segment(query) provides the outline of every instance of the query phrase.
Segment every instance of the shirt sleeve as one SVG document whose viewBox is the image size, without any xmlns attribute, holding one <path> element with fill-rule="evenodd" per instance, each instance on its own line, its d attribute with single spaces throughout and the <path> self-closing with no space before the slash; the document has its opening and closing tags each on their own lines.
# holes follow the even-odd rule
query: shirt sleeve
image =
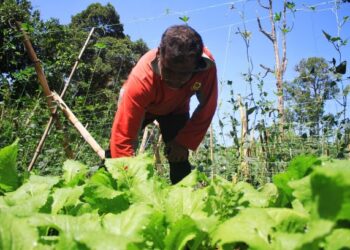
<svg viewBox="0 0 350 250">
<path fill-rule="evenodd" d="M 133 75 L 130 75 L 123 88 L 123 92 L 119 102 L 118 108 L 115 116 L 112 128 L 110 143 L 111 157 L 115 158 L 127 156 L 133 156 L 137 142 L 139 130 L 140 130 L 145 113 L 145 108 L 149 99 L 149 92 L 141 80 Z"/>
<path fill-rule="evenodd" d="M 194 150 L 197 148 L 203 139 L 215 113 L 217 104 L 218 89 L 217 84 L 217 74 L 215 65 L 208 70 L 208 76 L 205 83 L 202 83 L 202 88 L 198 91 L 198 95 L 199 103 L 197 107 L 192 116 L 183 129 L 179 131 L 178 135 L 176 136 L 175 141 L 181 145 L 189 149 Z"/>
</svg>

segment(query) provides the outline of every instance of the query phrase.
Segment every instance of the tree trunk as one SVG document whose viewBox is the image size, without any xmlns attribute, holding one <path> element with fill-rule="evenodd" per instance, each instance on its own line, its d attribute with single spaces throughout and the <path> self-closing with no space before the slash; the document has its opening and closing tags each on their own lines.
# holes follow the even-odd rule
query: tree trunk
<svg viewBox="0 0 350 250">
<path fill-rule="evenodd" d="M 274 72 L 276 80 L 277 97 L 278 107 L 277 106 L 279 121 L 279 130 L 283 138 L 285 117 L 284 106 L 283 78 L 287 66 L 286 49 L 286 32 L 282 32 L 282 61 L 280 58 L 280 53 L 279 42 L 276 35 L 276 30 L 272 0 L 269 0 L 269 6 L 263 6 L 260 0 L 257 1 L 261 6 L 269 11 L 269 16 L 271 27 L 270 33 L 263 29 L 259 16 L 257 19 L 260 32 L 261 32 L 272 42 L 274 51 L 275 63 L 275 68 L 276 69 L 272 70 L 267 67 L 263 67 L 264 69 L 268 69 L 268 72 Z M 288 1 L 284 0 L 284 6 L 282 14 L 283 14 L 282 19 L 282 26 L 284 30 L 287 27 L 286 20 L 287 2 Z"/>
</svg>

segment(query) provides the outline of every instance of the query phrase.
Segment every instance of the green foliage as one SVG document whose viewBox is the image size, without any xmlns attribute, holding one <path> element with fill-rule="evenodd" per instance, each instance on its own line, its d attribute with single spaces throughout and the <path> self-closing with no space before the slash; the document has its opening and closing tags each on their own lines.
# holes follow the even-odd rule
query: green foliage
<svg viewBox="0 0 350 250">
<path fill-rule="evenodd" d="M 327 33 L 328 32 L 322 31 L 324 35 L 328 41 L 334 44 L 337 43 L 338 45 L 338 43 L 342 45 L 346 45 L 346 43 L 344 43 L 344 39 L 343 41 L 341 37 L 334 37 Z M 345 22 L 348 19 L 344 19 Z"/>
<path fill-rule="evenodd" d="M 274 184 L 278 187 L 280 194 L 279 200 L 280 205 L 284 206 L 290 202 L 291 202 L 293 189 L 289 186 L 289 182 L 292 181 L 298 180 L 309 174 L 313 167 L 322 163 L 316 157 L 308 156 L 299 156 L 292 160 L 289 165 L 287 170 L 285 172 L 275 175 L 273 179 Z"/>
<path fill-rule="evenodd" d="M 15 190 L 19 185 L 19 176 L 17 170 L 17 162 L 18 144 L 18 140 L 16 140 L 13 144 L 4 148 L 0 150 L 0 193 L 5 192 L 7 192 Z"/>
<path fill-rule="evenodd" d="M 88 170 L 86 166 L 78 162 L 70 160 L 68 160 L 64 163 L 63 170 L 63 175 L 64 181 L 67 186 L 75 186 L 84 181 L 85 176 Z"/>
<path fill-rule="evenodd" d="M 286 3 L 286 7 L 290 10 L 294 12 L 297 10 L 294 8 L 296 8 L 296 4 L 293 2 L 291 2 L 287 1 Z"/>
<path fill-rule="evenodd" d="M 251 185 L 245 182 L 238 182 L 233 189 L 234 192 L 240 194 L 240 196 L 237 203 L 243 207 L 256 207 L 258 208 L 269 207 L 275 204 L 278 194 L 276 186 L 270 183 L 268 183 L 263 186 L 257 190 Z"/>
<path fill-rule="evenodd" d="M 216 178 L 211 181 L 198 171 L 194 171 L 182 181 L 175 185 L 170 186 L 154 173 L 152 161 L 148 156 L 143 155 L 138 157 L 107 160 L 107 170 L 100 169 L 92 173 L 87 172 L 86 166 L 77 162 L 69 161 L 65 163 L 63 176 L 51 177 L 41 177 L 32 174 L 17 190 L 6 192 L 0 198 L 0 247 L 4 249 L 14 248 L 19 249 L 55 248 L 74 249 L 228 249 L 236 248 L 263 249 L 320 249 L 336 249 L 349 247 L 349 231 L 347 226 L 350 221 L 350 174 L 349 161 L 338 161 L 323 160 L 321 166 L 313 168 L 315 164 L 320 166 L 321 160 L 311 157 L 300 157 L 294 160 L 282 179 L 282 173 L 276 180 L 276 186 L 270 183 L 256 190 L 247 183 L 241 182 L 234 184 L 221 178 Z M 294 199 L 292 208 L 275 207 L 276 196 L 285 195 L 285 186 L 290 184 L 290 198 Z M 1 152 L 6 160 L 16 151 L 16 146 Z"/>
<path fill-rule="evenodd" d="M 33 249 L 37 246 L 38 240 L 38 235 L 37 230 L 29 225 L 26 220 L 15 216 L 9 213 L 0 213 L 0 218 L 1 222 L 0 227 L 0 248 L 3 249 L 19 249 L 17 250 Z"/>
<path fill-rule="evenodd" d="M 105 6 L 103 6 L 99 3 L 93 3 L 87 7 L 87 9 L 79 13 L 72 17 L 71 27 L 75 29 L 84 29 L 87 31 L 93 27 L 97 27 L 98 28 L 97 32 L 98 36 L 103 37 L 107 37 L 124 38 L 125 36 L 123 32 L 123 26 L 120 22 L 120 18 L 113 5 L 109 3 Z"/>
<path fill-rule="evenodd" d="M 334 162 L 326 162 L 325 167 L 318 169 L 313 173 L 312 173 L 310 181 L 312 193 L 312 198 L 315 202 L 315 210 L 313 211 L 317 217 L 324 219 L 337 221 L 342 220 L 349 221 L 350 219 L 350 171 L 348 163 L 341 161 L 336 161 Z"/>
<path fill-rule="evenodd" d="M 181 16 L 183 17 L 179 17 L 179 19 L 187 24 L 190 18 L 187 16 Z"/>
<path fill-rule="evenodd" d="M 327 244 L 329 247 L 329 249 L 345 249 L 350 247 L 350 230 L 348 229 L 335 229 L 326 239 Z"/>
<path fill-rule="evenodd" d="M 326 60 L 322 58 L 309 58 L 301 60 L 295 69 L 300 75 L 292 81 L 285 84 L 285 91 L 288 98 L 293 104 L 292 112 L 294 113 L 294 120 L 305 125 L 308 129 L 310 135 L 317 135 L 321 134 L 320 122 L 324 112 L 325 101 L 332 99 L 339 91 L 337 84 L 333 84 L 334 80 L 332 73 L 329 69 L 329 66 Z"/>
<path fill-rule="evenodd" d="M 80 60 L 65 97 L 65 101 L 70 108 L 84 125 L 89 124 L 89 130 L 96 140 L 106 149 L 109 144 L 109 132 L 116 104 L 117 94 L 122 83 L 136 62 L 149 49 L 142 40 L 133 42 L 123 32 L 123 26 L 119 20 L 119 16 L 112 5 L 92 4 L 85 10 L 72 17 L 70 25 L 61 25 L 57 19 L 42 21 L 38 11 L 33 11 L 30 2 L 22 1 L 6 0 L 0 4 L 0 58 L 3 63 L 0 66 L 1 73 L 0 80 L 1 117 L 0 128 L 0 146 L 10 145 L 17 137 L 20 141 L 18 169 L 20 173 L 26 169 L 49 118 L 48 108 L 42 94 L 35 70 L 24 49 L 22 34 L 16 29 L 13 20 L 22 21 L 22 29 L 28 33 L 31 42 L 47 78 L 50 89 L 60 93 L 68 77 L 91 28 L 95 26 L 95 30 Z M 63 131 L 54 130 L 46 140 L 43 150 L 44 155 L 40 155 L 35 166 L 35 171 L 46 174 L 63 172 L 61 166 L 67 158 L 62 147 L 63 138 L 68 138 L 70 146 L 75 154 L 75 159 L 84 159 L 84 162 L 93 165 L 99 164 L 99 159 L 91 154 L 91 150 L 87 144 L 82 143 L 80 136 L 59 111 L 58 117 L 63 125 Z"/>
<path fill-rule="evenodd" d="M 275 22 L 279 22 L 281 19 L 281 12 L 277 12 L 275 13 L 274 14 L 274 20 Z"/>
<path fill-rule="evenodd" d="M 1 63 L 0 68 L 1 75 L 6 74 L 6 78 L 13 80 L 14 77 L 13 74 L 18 73 L 20 77 L 21 75 L 17 72 L 25 69 L 29 62 L 29 58 L 23 57 L 23 47 L 21 39 L 15 27 L 16 27 L 15 21 L 18 21 L 22 23 L 22 27 L 27 28 L 27 30 L 31 30 L 37 20 L 35 17 L 36 14 L 31 15 L 32 7 L 29 1 L 25 0 L 18 1 L 10 0 L 6 0 L 1 2 L 0 9 L 0 55 L 0 59 Z M 0 87 L 5 83 L 0 80 Z M 12 82 L 15 86 L 16 86 L 16 82 Z"/>
</svg>

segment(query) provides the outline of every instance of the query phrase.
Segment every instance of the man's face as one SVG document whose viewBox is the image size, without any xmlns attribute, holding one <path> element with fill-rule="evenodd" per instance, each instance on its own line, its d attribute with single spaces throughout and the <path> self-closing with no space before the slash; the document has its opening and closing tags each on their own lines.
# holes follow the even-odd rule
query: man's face
<svg viewBox="0 0 350 250">
<path fill-rule="evenodd" d="M 196 67 L 196 61 L 194 57 L 189 57 L 179 62 L 175 62 L 171 60 L 164 57 L 160 56 L 159 65 L 161 75 L 161 79 L 170 87 L 173 88 L 180 88 L 188 82 L 191 78 L 193 74 Z"/>
</svg>

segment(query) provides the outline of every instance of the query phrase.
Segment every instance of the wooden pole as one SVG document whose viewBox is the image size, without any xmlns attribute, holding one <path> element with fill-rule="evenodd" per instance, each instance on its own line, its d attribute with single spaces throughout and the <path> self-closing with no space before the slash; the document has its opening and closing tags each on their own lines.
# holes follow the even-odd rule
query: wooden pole
<svg viewBox="0 0 350 250">
<path fill-rule="evenodd" d="M 57 113 L 57 109 L 56 107 L 53 114 L 50 118 L 47 124 L 43 134 L 37 146 L 31 161 L 28 167 L 28 171 L 31 171 L 42 149 L 47 136 L 52 126 L 55 117 Z M 61 98 L 63 98 L 77 67 L 83 53 L 89 41 L 90 40 L 95 28 L 93 27 L 90 31 L 90 32 L 79 54 L 78 58 L 77 58 L 69 76 L 62 91 L 60 95 Z"/>
<path fill-rule="evenodd" d="M 160 155 L 160 147 L 162 140 L 162 136 L 159 132 L 159 136 L 157 141 L 155 137 L 153 143 L 154 156 L 155 158 L 155 163 L 156 169 L 159 174 L 163 174 L 163 170 L 162 163 Z"/>
<path fill-rule="evenodd" d="M 63 98 L 69 85 L 73 75 L 79 63 L 83 53 L 85 50 L 89 41 L 90 40 L 95 28 L 93 26 L 90 31 L 86 40 L 79 54 L 78 58 L 77 58 L 69 76 L 65 84 L 64 88 L 61 93 L 60 96 L 62 98 Z"/>
<path fill-rule="evenodd" d="M 30 59 L 33 63 L 38 77 L 39 82 L 43 90 L 46 97 L 47 103 L 51 113 L 52 115 L 54 112 L 54 108 L 52 104 L 52 100 L 51 93 L 47 80 L 41 66 L 40 60 L 38 59 L 27 34 L 21 27 L 21 23 L 17 21 L 15 22 L 16 26 L 19 31 L 21 31 L 24 39 L 23 40 L 24 45 L 28 53 L 28 55 Z"/>
<path fill-rule="evenodd" d="M 242 160 L 241 165 L 241 169 L 243 173 L 244 178 L 247 179 L 249 178 L 249 165 L 247 159 L 249 156 L 249 151 L 247 146 L 246 145 L 248 130 L 248 122 L 246 109 L 243 103 L 241 96 L 238 96 L 238 100 L 241 118 L 242 127 L 241 128 L 241 158 Z"/>
<path fill-rule="evenodd" d="M 146 145 L 149 132 L 149 129 L 147 125 L 144 130 L 143 136 L 139 151 L 139 154 L 141 154 L 145 152 Z"/>
<path fill-rule="evenodd" d="M 213 179 L 215 177 L 216 171 L 214 161 L 214 152 L 213 135 L 213 128 L 211 123 L 210 128 L 210 156 L 212 168 L 211 178 Z"/>
<path fill-rule="evenodd" d="M 75 127 L 85 140 L 92 148 L 98 155 L 103 161 L 105 158 L 105 152 L 101 147 L 95 140 L 87 130 L 80 122 L 78 119 L 64 102 L 61 98 L 56 92 L 52 92 L 52 96 L 55 101 L 57 102 L 58 106 L 63 112 L 64 114 L 67 118 Z"/>
<path fill-rule="evenodd" d="M 57 128 L 58 129 L 63 131 L 63 129 L 62 125 L 57 118 L 55 113 L 55 109 L 52 104 L 51 90 L 50 89 L 39 59 L 38 59 L 36 54 L 33 48 L 29 38 L 26 32 L 22 29 L 21 24 L 21 22 L 16 21 L 15 23 L 18 30 L 22 32 L 23 38 L 23 42 L 26 49 L 28 53 L 28 55 L 30 59 L 34 65 L 38 78 L 40 84 L 45 94 L 48 107 L 49 108 L 52 119 L 55 119 L 55 124 Z M 73 154 L 70 148 L 68 136 L 67 137 L 64 133 L 63 146 L 66 154 L 68 158 L 73 158 Z M 29 166 L 31 167 L 33 160 Z"/>
</svg>

